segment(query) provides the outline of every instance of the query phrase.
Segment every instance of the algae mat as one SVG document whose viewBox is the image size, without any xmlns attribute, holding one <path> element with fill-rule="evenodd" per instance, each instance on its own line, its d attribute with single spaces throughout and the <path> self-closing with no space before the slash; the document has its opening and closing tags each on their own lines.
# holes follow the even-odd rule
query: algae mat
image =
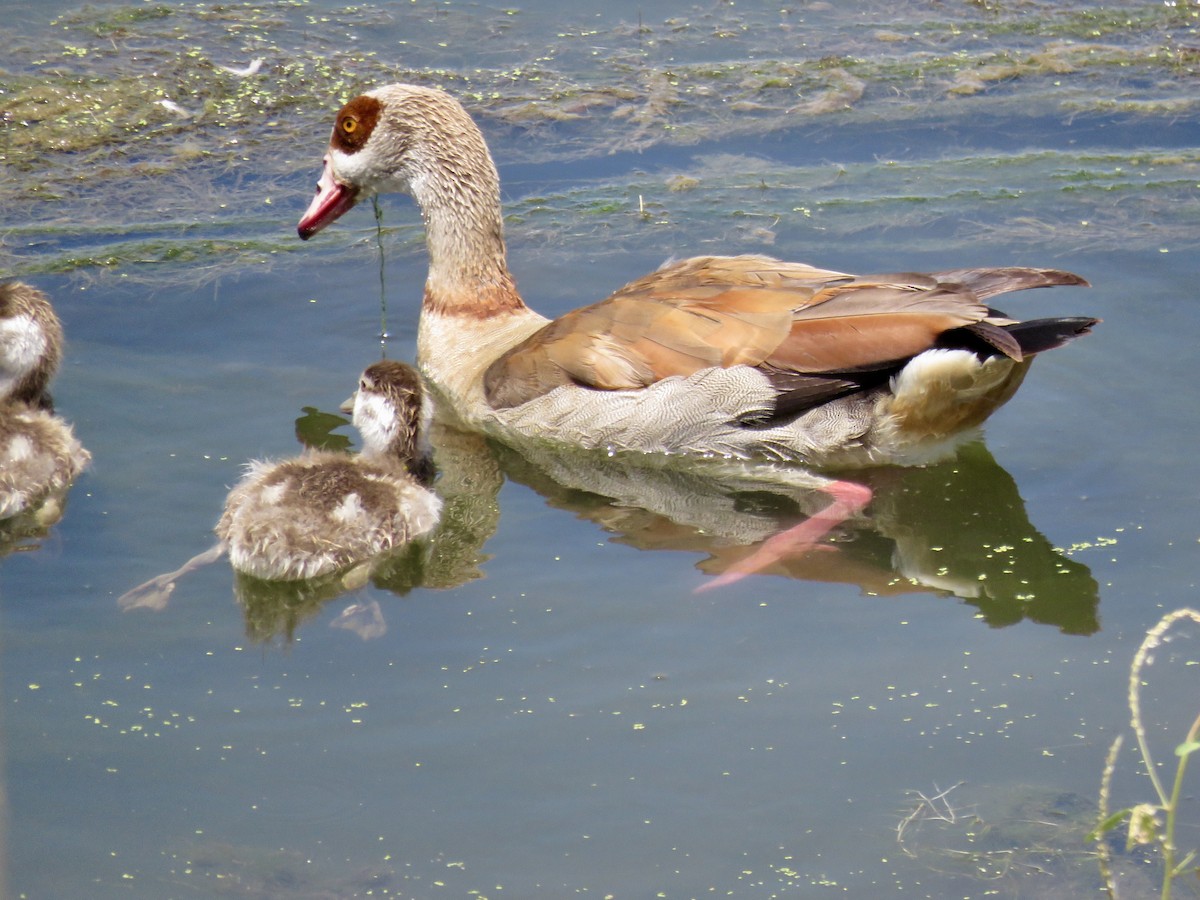
<svg viewBox="0 0 1200 900">
<path fill-rule="evenodd" d="M 646 231 L 706 221 L 706 236 L 768 248 L 779 229 L 808 229 L 816 239 L 886 237 L 886 228 L 947 219 L 946 240 L 1058 241 L 1073 248 L 1193 247 L 1200 232 L 1200 158 L 1195 81 L 1200 61 L 1200 9 L 1193 5 L 999 2 L 803 4 L 749 10 L 732 4 L 696 5 L 672 16 L 556 23 L 550 15 L 462 3 L 403 2 L 318 9 L 302 1 L 88 7 L 14 36 L 0 70 L 0 273 L 19 275 L 68 271 L 163 279 L 164 267 L 193 282 L 299 250 L 292 227 L 312 188 L 331 113 L 352 93 L 378 82 L 402 80 L 443 86 L 460 96 L 484 126 L 501 166 L 537 166 L 546 182 L 507 198 L 511 240 L 553 245 L 586 237 L 597 254 L 644 244 Z M 321 244 L 326 252 L 366 252 L 362 233 L 340 228 Z M 617 175 L 580 174 L 582 161 L 630 157 Z M 1086 135 L 1047 147 L 1046 120 Z M 766 139 L 785 150 L 765 159 L 747 149 Z"/>
</svg>

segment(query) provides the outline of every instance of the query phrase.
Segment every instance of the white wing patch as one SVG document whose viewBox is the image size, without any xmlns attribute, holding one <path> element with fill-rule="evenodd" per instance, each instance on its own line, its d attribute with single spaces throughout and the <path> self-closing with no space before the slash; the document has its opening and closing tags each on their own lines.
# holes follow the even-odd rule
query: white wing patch
<svg viewBox="0 0 1200 900">
<path fill-rule="evenodd" d="M 279 505 L 286 499 L 289 488 L 289 483 L 285 481 L 264 487 L 261 493 L 261 501 L 266 505 Z"/>
<path fill-rule="evenodd" d="M 339 522 L 354 523 L 365 519 L 366 513 L 359 495 L 353 492 L 346 495 L 341 502 L 332 512 L 332 517 Z"/>
<path fill-rule="evenodd" d="M 6 462 L 17 463 L 29 460 L 36 453 L 36 448 L 32 440 L 27 435 L 17 434 L 3 449 L 3 458 Z"/>
</svg>

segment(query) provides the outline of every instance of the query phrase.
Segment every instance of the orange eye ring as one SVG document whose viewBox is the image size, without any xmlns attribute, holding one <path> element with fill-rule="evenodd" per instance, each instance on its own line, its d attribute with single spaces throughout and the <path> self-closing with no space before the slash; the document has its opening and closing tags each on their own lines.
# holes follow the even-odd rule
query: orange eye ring
<svg viewBox="0 0 1200 900">
<path fill-rule="evenodd" d="M 354 117 L 347 116 L 342 120 L 341 125 L 342 131 L 346 134 L 353 134 L 358 126 L 358 122 Z"/>
</svg>

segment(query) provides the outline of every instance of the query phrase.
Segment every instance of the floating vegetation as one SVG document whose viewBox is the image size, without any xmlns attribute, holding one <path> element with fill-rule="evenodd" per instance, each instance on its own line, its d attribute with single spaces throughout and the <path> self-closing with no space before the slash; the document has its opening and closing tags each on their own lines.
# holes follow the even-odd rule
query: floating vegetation
<svg viewBox="0 0 1200 900">
<path fill-rule="evenodd" d="M 169 854 L 173 884 L 182 885 L 196 892 L 231 898 L 264 898 L 285 896 L 299 900 L 325 900 L 332 897 L 398 897 L 407 894 L 392 866 L 386 863 L 369 863 L 349 872 L 336 871 L 337 866 L 316 862 L 306 854 L 282 848 L 267 848 L 210 841 L 179 848 Z"/>
<path fill-rule="evenodd" d="M 947 163 L 936 144 L 913 167 L 863 166 L 858 185 L 885 183 L 880 195 L 848 191 L 831 203 L 797 197 L 755 214 L 797 224 L 815 209 L 830 234 L 854 233 L 865 220 L 903 225 L 928 216 L 931 201 L 949 216 L 975 222 L 964 234 L 1042 243 L 1049 231 L 1080 247 L 1124 247 L 1158 241 L 1194 247 L 1198 176 L 1194 152 L 1167 163 L 1157 129 L 1195 117 L 1200 9 L 1193 4 L 1136 3 L 1115 11 L 1094 3 L 945 5 L 937 22 L 927 21 L 925 3 L 868 4 L 850 14 L 817 4 L 794 11 L 701 4 L 688 16 L 601 29 L 536 20 L 517 11 L 416 1 L 319 10 L 303 0 L 262 0 L 232 5 L 163 3 L 83 8 L 13 42 L 0 75 L 0 207 L 7 211 L 0 235 L 0 274 L 119 269 L 123 275 L 187 265 L 189 278 L 268 262 L 280 252 L 296 252 L 293 223 L 312 187 L 331 112 L 350 95 L 374 83 L 403 80 L 444 86 L 462 97 L 481 120 L 502 163 L 553 163 L 786 134 L 800 157 L 844 128 L 865 148 L 880 132 L 944 129 L 947 150 L 972 133 L 1011 134 L 1043 119 L 1145 122 L 1136 148 L 1113 148 L 1124 177 L 1082 161 L 1065 212 L 1018 211 L 999 218 L 970 216 L 977 206 L 1040 193 L 1063 200 L 1066 187 L 1036 179 L 1047 166 L 1039 148 L 1007 158 L 963 154 Z M 704 218 L 718 201 L 713 183 L 688 172 L 699 183 L 664 204 L 678 220 Z M 747 170 L 765 183 L 812 180 L 832 169 L 798 167 L 790 175 L 755 163 Z M 628 206 L 599 203 L 614 187 L 602 184 L 589 207 L 591 218 L 623 223 Z M 321 245 L 337 253 L 363 241 L 345 228 Z M 975 187 L 956 196 L 950 187 L 973 169 Z M 525 238 L 518 212 L 513 240 Z"/>
<path fill-rule="evenodd" d="M 987 885 L 983 895 L 1084 897 L 1096 894 L 1095 855 L 1084 848 L 1087 828 L 1096 811 L 1094 805 L 1079 795 L 1029 785 L 965 786 L 961 783 L 924 792 L 912 790 L 896 829 L 897 846 L 910 859 L 918 860 L 962 887 Z"/>
<path fill-rule="evenodd" d="M 981 154 L 932 160 L 858 162 L 787 166 L 741 155 L 719 154 L 695 158 L 693 165 L 670 176 L 581 185 L 559 194 L 546 193 L 507 205 L 509 227 L 527 241 L 540 243 L 588 241 L 591 254 L 645 247 L 647 229 L 676 234 L 660 242 L 682 241 L 698 221 L 704 221 L 704 236 L 694 249 L 702 252 L 706 241 L 731 249 L 772 243 L 777 233 L 799 233 L 827 239 L 880 236 L 907 228 L 906 241 L 918 249 L 922 234 L 932 247 L 952 235 L 1052 242 L 1061 251 L 1099 247 L 1193 244 L 1200 203 L 1195 184 L 1200 174 L 1200 151 L 1157 153 L 1094 153 L 1083 151 L 1046 151 L 1037 153 Z M 1037 218 L 1052 209 L 1055 219 Z M 614 217 L 625 221 L 613 229 Z"/>
</svg>

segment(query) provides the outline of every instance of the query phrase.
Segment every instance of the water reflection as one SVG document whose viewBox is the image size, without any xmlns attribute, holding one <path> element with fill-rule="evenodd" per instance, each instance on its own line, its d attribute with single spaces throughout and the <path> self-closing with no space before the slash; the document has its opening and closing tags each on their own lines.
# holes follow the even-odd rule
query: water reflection
<svg viewBox="0 0 1200 900">
<path fill-rule="evenodd" d="M 484 547 L 499 524 L 499 492 L 505 478 L 534 489 L 551 506 L 597 524 L 617 542 L 646 551 L 683 551 L 705 555 L 696 567 L 714 577 L 739 568 L 769 540 L 829 504 L 819 479 L 792 469 L 790 481 L 766 481 L 754 468 L 684 468 L 644 464 L 577 451 L 526 446 L 517 450 L 437 422 L 432 433 L 439 476 L 435 486 L 444 503 L 441 522 L 428 541 L 415 542 L 356 569 L 306 581 L 270 582 L 235 573 L 234 595 L 245 616 L 247 637 L 259 643 L 290 642 L 301 624 L 318 614 L 329 602 L 368 585 L 403 598 L 417 588 L 448 589 L 483 577 Z M 957 597 L 978 610 L 982 620 L 996 628 L 1026 620 L 1054 626 L 1069 634 L 1090 634 L 1098 630 L 1098 585 L 1087 567 L 1063 555 L 1030 522 L 1014 479 L 998 464 L 981 441 L 965 446 L 954 460 L 921 468 L 886 467 L 854 473 L 855 479 L 873 490 L 868 508 L 837 526 L 815 549 L 774 559 L 752 578 L 769 575 L 800 580 L 857 585 L 865 594 L 881 597 L 922 592 Z M 371 639 L 387 632 L 387 619 L 378 602 L 363 592 L 329 624 Z M 306 407 L 297 422 L 297 436 L 307 445 L 330 446 L 342 443 L 333 430 L 346 419 Z M 175 580 L 162 575 L 151 592 L 141 586 L 121 597 L 121 608 L 165 608 Z M 746 591 L 745 582 L 722 590 Z"/>
<path fill-rule="evenodd" d="M 328 602 L 364 586 L 369 581 L 400 596 L 406 595 L 424 580 L 425 560 L 430 547 L 423 542 L 414 542 L 379 560 L 370 568 L 360 567 L 314 579 L 281 582 L 263 580 L 238 572 L 234 572 L 234 595 L 243 613 L 247 638 L 257 643 L 292 642 L 298 626 L 319 613 Z M 350 630 L 364 640 L 376 639 L 387 632 L 387 622 L 377 601 L 366 598 L 348 604 L 330 626 Z"/>
<path fill-rule="evenodd" d="M 65 511 L 66 490 L 60 496 L 47 498 L 39 506 L 0 521 L 0 559 L 12 553 L 35 551 L 42 547 L 42 543 L 51 533 L 52 527 L 60 521 Z"/>
<path fill-rule="evenodd" d="M 1026 620 L 1055 626 L 1067 634 L 1090 634 L 1098 630 L 1099 586 L 1087 567 L 1061 554 L 1030 521 L 1014 478 L 999 465 L 981 441 L 965 446 L 954 460 L 922 468 L 884 467 L 854 475 L 875 493 L 867 509 L 842 524 L 815 550 L 775 561 L 761 573 L 797 579 L 858 585 L 865 594 L 884 596 L 921 592 L 958 597 L 978 609 L 982 619 L 996 628 Z M 643 465 L 586 452 L 528 446 L 518 450 L 440 424 L 434 429 L 435 458 L 441 475 L 436 487 L 444 502 L 443 523 L 434 536 L 420 584 L 426 587 L 450 587 L 481 576 L 484 544 L 499 522 L 497 497 L 503 477 L 536 490 L 550 505 L 596 523 L 620 543 L 644 550 L 675 550 L 706 554 L 697 567 L 708 575 L 721 575 L 756 552 L 767 540 L 829 504 L 828 495 L 802 473 L 788 484 L 766 481 L 749 470 L 714 471 Z M 376 577 L 376 585 L 401 594 L 412 588 Z"/>
<path fill-rule="evenodd" d="M 955 596 L 976 607 L 989 625 L 1002 626 L 1025 620 L 1056 626 L 1065 633 L 1090 634 L 1098 630 L 1098 585 L 1087 567 L 1059 553 L 1029 520 L 1015 482 L 980 441 L 965 447 L 953 461 L 921 468 L 879 468 L 854 475 L 874 492 L 873 500 L 861 514 L 844 522 L 815 550 L 772 562 L 762 573 L 803 580 L 856 584 L 867 594 L 885 596 L 920 591 Z M 501 446 L 496 451 L 506 476 L 539 492 L 551 505 L 598 523 L 620 543 L 646 550 L 682 550 L 707 554 L 698 567 L 709 575 L 722 575 L 757 551 L 765 541 L 829 503 L 818 489 L 738 479 L 715 480 L 701 472 L 631 467 L 615 460 L 557 456 L 534 459 Z"/>
</svg>

